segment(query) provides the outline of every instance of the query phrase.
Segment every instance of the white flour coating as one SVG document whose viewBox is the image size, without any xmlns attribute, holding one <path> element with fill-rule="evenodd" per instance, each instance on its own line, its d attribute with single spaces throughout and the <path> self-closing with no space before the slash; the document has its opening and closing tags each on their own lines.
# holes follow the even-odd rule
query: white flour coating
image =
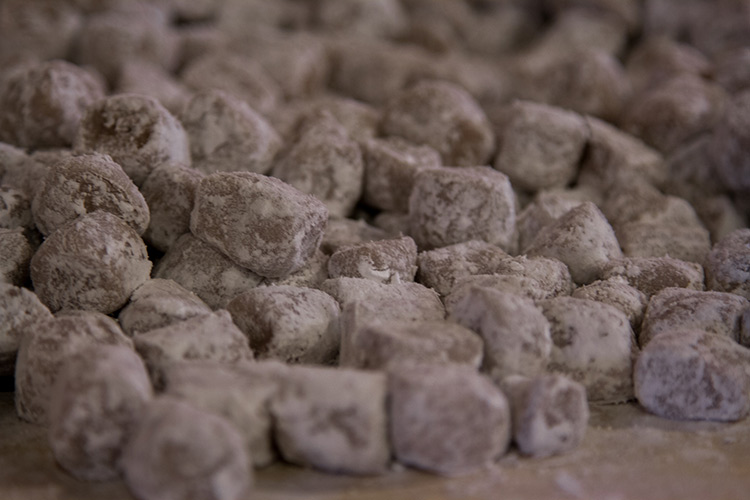
<svg viewBox="0 0 750 500">
<path fill-rule="evenodd" d="M 136 497 L 146 499 L 237 500 L 247 496 L 254 479 L 251 460 L 244 446 L 241 434 L 224 418 L 202 411 L 172 397 L 163 396 L 155 399 L 146 406 L 123 453 L 121 464 L 124 482 Z"/>
<path fill-rule="evenodd" d="M 408 281 L 413 281 L 417 270 L 417 246 L 409 236 L 403 238 L 379 240 L 340 248 L 331 255 L 328 264 L 328 272 L 331 279 L 344 276 L 362 278 L 384 283 L 398 283 Z"/>
<path fill-rule="evenodd" d="M 568 452 L 577 447 L 583 439 L 588 424 L 589 412 L 585 388 L 580 384 L 562 375 L 553 374 L 532 378 L 513 376 L 502 379 L 499 384 L 509 401 L 513 418 L 513 437 L 522 454 L 538 457 L 543 457 Z"/>
<path fill-rule="evenodd" d="M 58 228 L 80 216 L 98 210 L 107 211 L 117 216 L 130 225 L 140 235 L 146 230 L 150 219 L 149 209 L 144 198 L 122 169 L 107 156 L 99 155 L 84 155 L 63 159 L 47 171 L 32 201 L 32 211 L 37 228 L 44 234 L 48 235 Z"/>
<path fill-rule="evenodd" d="M 107 212 L 97 211 L 74 220 L 56 231 L 46 239 L 31 261 L 31 277 L 36 292 L 44 304 L 54 311 L 65 308 L 97 310 L 104 313 L 114 312 L 125 304 L 133 291 L 149 278 L 152 265 L 148 258 L 145 245 L 134 230 L 117 217 Z"/>
<path fill-rule="evenodd" d="M 697 291 L 679 288 L 667 288 L 653 296 L 649 302 L 641 333 L 639 337 L 639 342 L 642 347 L 660 334 L 673 330 L 698 330 L 723 336 L 736 341 L 740 341 L 741 329 L 741 318 L 744 311 L 750 309 L 750 301 L 741 296 L 729 293 L 710 291 Z"/>
<path fill-rule="evenodd" d="M 278 179 L 248 172 L 214 173 L 200 181 L 195 197 L 195 204 L 191 217 L 191 230 L 194 235 L 218 249 L 238 264 L 260 275 L 271 278 L 283 277 L 302 268 L 319 247 L 328 216 L 328 212 L 323 203 L 311 196 L 303 193 Z"/>
<path fill-rule="evenodd" d="M 168 161 L 190 165 L 191 159 L 187 134 L 178 120 L 173 116 L 154 98 L 136 94 L 120 94 L 104 98 L 88 108 L 81 122 L 75 141 L 75 149 L 84 152 L 97 152 L 110 155 L 122 168 L 137 186 L 141 186 L 152 170 L 160 164 Z"/>
<path fill-rule="evenodd" d="M 401 463 L 443 475 L 452 476 L 475 472 L 488 466 L 506 451 L 510 440 L 511 418 L 508 403 L 501 391 L 487 378 L 470 367 L 457 365 L 403 365 L 389 372 L 390 415 L 390 433 L 395 457 Z"/>
<path fill-rule="evenodd" d="M 648 302 L 646 295 L 633 286 L 630 286 L 625 278 L 621 276 L 615 276 L 606 280 L 598 280 L 588 285 L 580 287 L 573 291 L 571 296 L 575 298 L 588 299 L 598 301 L 613 306 L 617 308 L 626 314 L 634 331 L 639 331 Z"/>
<path fill-rule="evenodd" d="M 649 298 L 664 288 L 675 287 L 697 290 L 704 290 L 704 268 L 699 264 L 666 257 L 630 257 L 632 258 L 613 259 L 604 266 L 601 275 L 601 279 L 609 279 L 615 277 L 624 277 L 630 285 L 638 289 Z"/>
<path fill-rule="evenodd" d="M 516 219 L 515 196 L 507 176 L 488 167 L 471 167 L 459 168 L 440 167 L 421 170 L 417 175 L 409 203 L 410 234 L 421 249 L 428 250 L 474 239 L 489 242 L 509 252 L 515 247 L 515 226 Z"/>
<path fill-rule="evenodd" d="M 147 281 L 132 293 L 129 304 L 120 311 L 118 319 L 124 332 L 130 336 L 143 332 L 158 328 L 196 316 L 211 313 L 211 308 L 193 293 L 171 280 L 153 279 Z"/>
<path fill-rule="evenodd" d="M 210 90 L 197 93 L 186 105 L 181 115 L 181 120 L 189 137 L 193 167 L 207 174 L 219 171 L 248 171 L 264 174 L 270 170 L 274 159 L 281 146 L 281 139 L 269 123 L 245 102 L 221 91 Z"/>
<path fill-rule="evenodd" d="M 418 281 L 426 286 L 432 288 L 442 296 L 448 295 L 461 278 L 474 275 L 495 273 L 500 262 L 508 258 L 508 254 L 498 246 L 479 240 L 471 240 L 435 249 L 421 252 L 418 256 Z"/>
<path fill-rule="evenodd" d="M 549 368 L 551 372 L 563 373 L 586 387 L 588 400 L 593 402 L 608 403 L 626 402 L 633 397 L 633 385 L 632 380 L 633 364 L 637 351 L 636 341 L 628 320 L 624 313 L 610 305 L 585 299 L 579 299 L 568 297 L 560 297 L 539 303 L 550 324 L 553 346 Z"/>
<path fill-rule="evenodd" d="M 100 313 L 85 311 L 65 311 L 54 317 L 41 320 L 29 328 L 22 337 L 16 362 L 15 381 L 15 396 L 16 412 L 21 419 L 38 424 L 48 424 L 48 409 L 54 384 L 62 364 L 67 357 L 80 351 L 86 347 L 100 344 L 124 346 L 132 349 L 133 343 L 121 330 L 114 320 Z"/>
<path fill-rule="evenodd" d="M 384 473 L 390 461 L 390 451 L 386 410 L 386 377 L 383 373 L 309 366 L 291 366 L 283 379 L 281 390 L 273 399 L 270 406 L 275 424 L 275 439 L 284 459 L 294 464 L 311 467 L 328 472 L 371 475 Z"/>
<path fill-rule="evenodd" d="M 272 422 L 269 406 L 271 398 L 278 392 L 281 375 L 286 369 L 284 364 L 276 362 L 256 362 L 243 365 L 227 365 L 222 363 L 206 361 L 186 361 L 172 364 L 165 373 L 166 383 L 165 394 L 185 401 L 197 408 L 226 418 L 242 435 L 245 446 L 255 467 L 267 466 L 275 460 L 277 453 L 272 442 Z"/>
<path fill-rule="evenodd" d="M 34 224 L 32 217 L 30 200 L 22 190 L 4 185 L 0 187 L 0 228 L 8 229 L 23 228 L 32 228 Z M 0 165 L 3 163 L 2 152 L 0 152 Z M 0 166 L 0 180 L 2 178 L 2 166 Z"/>
<path fill-rule="evenodd" d="M 527 250 L 528 256 L 540 256 L 557 259 L 566 264 L 574 281 L 579 284 L 586 284 L 595 280 L 610 260 L 622 257 L 622 253 L 613 229 L 599 209 L 592 202 L 585 202 L 571 210 L 540 232 Z"/>
<path fill-rule="evenodd" d="M 35 322 L 52 318 L 51 314 L 34 293 L 27 289 L 4 283 L 0 283 L 0 373 L 7 375 L 12 374 L 16 355 L 22 338 L 29 330 Z"/>
<path fill-rule="evenodd" d="M 289 286 L 266 286 L 253 289 L 234 298 L 227 306 L 234 322 L 249 339 L 250 346 L 258 359 L 275 359 L 289 363 L 318 364 L 327 364 L 334 363 L 337 357 L 340 341 L 339 320 L 339 306 L 335 299 L 319 290 Z"/>
<path fill-rule="evenodd" d="M 478 369 L 481 364 L 483 356 L 483 340 L 470 330 L 452 322 L 440 321 L 375 320 L 362 326 L 352 338 L 339 360 L 339 365 L 372 370 L 380 370 L 406 363 L 431 363 L 440 364 L 453 363 L 466 365 Z"/>
<path fill-rule="evenodd" d="M 542 191 L 518 214 L 517 223 L 519 235 L 519 250 L 523 252 L 528 248 L 537 234 L 567 212 L 586 201 L 593 201 L 570 196 L 567 191 Z"/>
<path fill-rule="evenodd" d="M 526 101 L 516 101 L 509 106 L 507 119 L 499 138 L 500 146 L 493 167 L 509 176 L 514 187 L 533 192 L 543 189 L 566 187 L 578 174 L 578 168 L 590 131 L 581 115 L 548 105 Z"/>
<path fill-rule="evenodd" d="M 552 340 L 550 336 L 550 326 L 547 320 L 531 299 L 490 288 L 475 287 L 468 290 L 459 302 L 452 304 L 449 318 L 479 334 L 484 341 L 483 370 L 496 380 L 500 380 L 509 375 L 535 376 L 544 373 L 550 360 L 552 348 Z"/>
<path fill-rule="evenodd" d="M 469 93 L 461 87 L 449 82 L 433 80 L 424 80 L 391 96 L 384 110 L 383 120 L 381 124 L 382 131 L 389 136 L 398 136 L 417 144 L 426 144 L 440 153 L 444 165 L 467 167 L 487 164 L 495 147 L 495 138 L 490 124 L 483 110 Z"/>
<path fill-rule="evenodd" d="M 226 363 L 236 363 L 253 360 L 253 354 L 248 345 L 246 336 L 235 326 L 229 313 L 224 309 L 215 312 L 201 315 L 179 322 L 138 334 L 134 338 L 135 347 L 145 362 L 154 385 L 158 388 L 164 383 L 164 372 L 172 362 L 187 360 L 211 360 Z"/>
<path fill-rule="evenodd" d="M 170 279 L 194 293 L 213 309 L 225 307 L 228 302 L 236 296 L 261 284 L 263 278 L 249 270 L 239 266 L 213 247 L 190 234 L 186 233 L 177 239 L 160 261 L 153 273 L 154 278 Z"/>
<path fill-rule="evenodd" d="M 0 283 L 7 283 L 20 286 L 24 285 L 28 279 L 29 271 L 29 264 L 33 256 L 35 249 L 25 234 L 23 229 L 0 229 L 0 254 L 3 258 L 0 261 Z"/>
<path fill-rule="evenodd" d="M 750 229 L 745 228 L 734 231 L 717 243 L 707 257 L 705 262 L 707 287 L 713 290 L 730 292 L 750 299 Z"/>
<path fill-rule="evenodd" d="M 113 479 L 119 476 L 119 462 L 122 450 L 145 406 L 152 397 L 153 391 L 146 370 L 137 354 L 130 347 L 100 345 L 87 348 L 67 359 L 61 369 L 53 390 L 49 413 L 49 443 L 56 460 L 66 470 L 78 478 L 91 481 Z"/>
<path fill-rule="evenodd" d="M 272 174 L 305 193 L 311 194 L 323 202 L 333 217 L 348 217 L 361 197 L 365 170 L 359 145 L 349 137 L 345 128 L 329 113 L 324 111 L 308 118 L 301 126 L 297 139 L 274 166 Z"/>
</svg>

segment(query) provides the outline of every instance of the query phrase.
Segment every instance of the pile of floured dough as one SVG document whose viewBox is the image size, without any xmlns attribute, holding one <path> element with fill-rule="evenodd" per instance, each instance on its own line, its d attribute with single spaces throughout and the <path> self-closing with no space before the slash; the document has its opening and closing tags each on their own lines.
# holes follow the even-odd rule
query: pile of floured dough
<svg viewBox="0 0 750 500">
<path fill-rule="evenodd" d="M 386 473 L 394 462 L 444 475 L 464 474 L 490 466 L 513 447 L 526 456 L 543 457 L 571 451 L 584 439 L 591 404 L 638 402 L 649 412 L 671 419 L 739 420 L 750 413 L 750 228 L 750 3 L 733 1 L 475 0 L 107 0 L 4 0 L 0 10 L 0 374 L 14 375 L 18 417 L 48 427 L 52 452 L 61 467 L 82 480 L 122 478 L 138 499 L 242 499 L 252 487 L 254 470 L 279 460 L 328 472 L 367 475 Z"/>
</svg>

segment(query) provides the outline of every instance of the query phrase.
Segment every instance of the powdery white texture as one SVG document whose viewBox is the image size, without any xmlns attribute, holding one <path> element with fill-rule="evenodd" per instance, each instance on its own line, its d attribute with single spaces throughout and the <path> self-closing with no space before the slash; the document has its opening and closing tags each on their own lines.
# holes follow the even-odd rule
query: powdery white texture
<svg viewBox="0 0 750 500">
<path fill-rule="evenodd" d="M 302 268 L 319 247 L 328 217 L 328 211 L 323 203 L 312 196 L 303 193 L 278 179 L 248 172 L 215 173 L 203 179 L 199 185 L 195 197 L 195 204 L 191 217 L 191 230 L 194 235 L 218 249 L 238 264 L 262 276 L 272 278 L 283 277 Z"/>
<path fill-rule="evenodd" d="M 159 397 L 147 405 L 123 453 L 121 465 L 125 483 L 135 496 L 144 500 L 240 500 L 248 494 L 253 482 L 251 462 L 239 432 L 224 418 L 199 410 L 184 402 L 168 397 Z"/>
<path fill-rule="evenodd" d="M 707 256 L 705 263 L 706 281 L 708 289 L 733 293 L 750 299 L 750 229 L 744 228 L 731 233 L 718 242 Z"/>
<path fill-rule="evenodd" d="M 35 251 L 22 229 L 0 229 L 0 255 L 2 255 L 2 260 L 0 260 L 0 283 L 6 283 L 21 286 L 26 283 L 29 275 L 29 269 L 30 263 Z"/>
<path fill-rule="evenodd" d="M 301 269 L 282 278 L 274 278 L 276 279 L 265 278 L 260 286 L 269 286 L 284 285 L 300 287 L 318 288 L 328 277 L 328 264 L 329 256 L 324 253 L 320 250 L 317 250 Z"/>
<path fill-rule="evenodd" d="M 458 168 L 442 167 L 423 170 L 417 174 L 409 205 L 410 234 L 421 249 L 426 250 L 472 240 L 482 240 L 509 251 L 515 247 L 516 210 L 515 195 L 507 176 L 488 167 L 472 167 Z"/>
<path fill-rule="evenodd" d="M 286 369 L 284 364 L 276 362 L 261 362 L 238 365 L 228 365 L 216 362 L 204 361 L 187 361 L 176 363 L 170 366 L 165 373 L 166 385 L 165 394 L 185 401 L 197 408 L 226 418 L 242 435 L 245 448 L 249 451 L 254 467 L 264 467 L 276 460 L 277 453 L 272 443 L 272 422 L 269 406 L 270 400 L 279 389 L 281 375 Z"/>
<path fill-rule="evenodd" d="M 36 226 L 42 234 L 48 235 L 60 227 L 82 215 L 99 210 L 105 211 L 117 216 L 133 228 L 139 235 L 143 234 L 149 224 L 150 213 L 144 197 L 118 164 L 112 161 L 110 157 L 102 155 L 83 155 L 64 159 L 48 170 L 35 194 L 32 203 L 32 211 Z"/>
<path fill-rule="evenodd" d="M 14 286 L 10 284 L 0 283 L 0 375 L 4 376 L 13 374 L 16 356 L 21 340 L 35 322 L 51 318 L 52 316 L 49 310 L 41 303 L 36 295 L 28 289 Z"/>
<path fill-rule="evenodd" d="M 222 308 L 236 296 L 259 285 L 264 279 L 255 273 L 236 264 L 219 251 L 190 234 L 187 233 L 178 238 L 159 262 L 154 271 L 154 278 L 170 279 L 194 293 L 213 309 Z"/>
<path fill-rule="evenodd" d="M 580 168 L 580 173 L 578 177 L 578 184 L 590 186 L 603 191 L 613 187 L 622 177 L 642 178 L 654 185 L 661 186 L 667 181 L 668 169 L 663 157 L 655 150 L 648 146 L 636 137 L 622 131 L 604 121 L 587 115 L 585 119 L 590 131 L 585 158 Z"/>
<path fill-rule="evenodd" d="M 649 298 L 665 288 L 672 287 L 700 290 L 704 290 L 704 269 L 700 264 L 667 257 L 631 257 L 612 260 L 603 267 L 600 277 L 605 280 L 615 277 L 624 277 L 629 284 L 642 292 Z"/>
<path fill-rule="evenodd" d="M 196 188 L 203 176 L 200 172 L 187 166 L 171 162 L 167 162 L 153 169 L 144 182 L 140 189 L 149 208 L 151 217 L 150 222 L 143 236 L 147 242 L 162 252 L 168 251 L 178 238 L 182 235 L 189 232 L 190 217 L 194 204 L 194 197 Z"/>
<path fill-rule="evenodd" d="M 189 63 L 187 67 L 182 71 L 182 81 L 195 91 L 217 89 L 225 92 L 248 104 L 251 108 L 264 115 L 269 115 L 278 105 L 282 97 L 282 93 L 278 84 L 271 79 L 259 63 L 247 56 L 226 52 L 220 53 L 210 53 L 197 58 Z"/>
<path fill-rule="evenodd" d="M 536 301 L 548 299 L 554 297 L 540 287 L 539 283 L 535 279 L 522 276 L 511 275 L 485 274 L 479 274 L 460 278 L 457 282 L 449 294 L 443 298 L 446 310 L 449 314 L 457 304 L 463 301 L 465 296 L 469 293 L 472 288 L 477 287 L 489 288 L 504 292 L 510 293 Z"/>
<path fill-rule="evenodd" d="M 566 297 L 560 297 L 539 303 L 549 323 L 553 344 L 551 358 L 548 368 L 550 372 L 559 372 L 586 386 L 588 401 L 602 403 L 616 403 L 625 402 L 633 397 L 633 385 L 632 381 L 633 365 L 638 350 L 632 329 L 628 320 L 624 313 L 612 306 L 591 300 Z"/>
<path fill-rule="evenodd" d="M 321 242 L 320 249 L 327 254 L 332 254 L 340 248 L 346 246 L 355 245 L 372 241 L 386 239 L 400 233 L 396 232 L 392 235 L 388 232 L 377 227 L 372 226 L 362 219 L 336 218 L 331 218 L 326 226 L 323 238 Z"/>
<path fill-rule="evenodd" d="M 346 351 L 339 360 L 340 365 L 372 370 L 381 370 L 396 365 L 412 363 L 427 363 L 442 364 L 453 363 L 465 365 L 478 369 L 483 359 L 483 341 L 478 335 L 456 323 L 448 321 L 428 321 L 376 320 L 361 327 Z"/>
<path fill-rule="evenodd" d="M 0 140 L 24 148 L 42 148 L 69 147 L 73 141 L 83 115 L 88 106 L 104 96 L 103 84 L 94 76 L 86 70 L 64 61 L 49 61 L 21 66 L 5 75 L 0 86 L 0 107 L 3 111 L 0 117 Z"/>
<path fill-rule="evenodd" d="M 685 420 L 705 420 L 734 421 L 744 418 L 750 410 L 750 379 L 747 368 L 750 357 L 750 350 L 743 348 L 729 338 L 698 330 L 688 330 L 676 329 L 657 336 L 644 348 L 636 363 L 634 376 L 635 392 L 639 402 L 650 412 L 666 418 Z"/>
<path fill-rule="evenodd" d="M 613 306 L 620 310 L 626 314 L 634 331 L 639 332 L 645 311 L 648 304 L 648 299 L 645 294 L 629 284 L 625 278 L 620 276 L 616 276 L 605 280 L 598 280 L 574 290 L 571 296 L 577 298 L 593 300 Z"/>
<path fill-rule="evenodd" d="M 152 387 L 145 368 L 139 356 L 128 347 L 100 345 L 90 347 L 68 358 L 63 365 L 53 388 L 49 414 L 49 444 L 57 462 L 67 471 L 79 479 L 90 481 L 110 480 L 118 477 L 120 456 L 144 408 L 153 395 Z"/>
<path fill-rule="evenodd" d="M 595 280 L 609 260 L 622 257 L 622 252 L 612 227 L 598 208 L 592 202 L 585 202 L 571 210 L 540 232 L 527 250 L 528 256 L 540 256 L 557 259 L 566 264 L 574 281 L 578 284 L 586 284 Z"/>
<path fill-rule="evenodd" d="M 571 195 L 564 191 L 540 191 L 531 203 L 525 206 L 518 216 L 517 223 L 519 238 L 519 250 L 524 251 L 528 248 L 538 233 L 569 211 L 585 201 L 593 201 L 582 197 Z"/>
<path fill-rule="evenodd" d="M 42 424 L 48 423 L 48 407 L 53 394 L 54 383 L 66 358 L 92 345 L 100 344 L 124 346 L 132 349 L 133 343 L 121 330 L 114 320 L 100 313 L 84 311 L 68 311 L 60 313 L 55 317 L 44 319 L 29 326 L 21 337 L 15 372 L 15 401 L 17 414 L 22 419 L 33 423 Z"/>
<path fill-rule="evenodd" d="M 301 126 L 297 139 L 274 166 L 272 174 L 305 193 L 313 195 L 324 203 L 333 217 L 348 217 L 361 197 L 365 169 L 359 145 L 349 137 L 345 128 L 329 112 L 323 111 L 308 118 Z"/>
<path fill-rule="evenodd" d="M 253 354 L 248 345 L 247 339 L 232 321 L 230 314 L 224 309 L 215 312 L 198 316 L 139 334 L 134 337 L 135 348 L 144 360 L 155 387 L 159 388 L 163 386 L 165 371 L 171 363 L 186 360 L 211 360 L 231 364 L 252 360 Z"/>
<path fill-rule="evenodd" d="M 268 122 L 245 102 L 225 92 L 217 90 L 207 90 L 196 93 L 186 104 L 180 116 L 183 125 L 189 137 L 193 167 L 206 174 L 222 171 L 247 171 L 265 174 L 271 169 L 273 161 L 282 144 L 280 137 Z"/>
<path fill-rule="evenodd" d="M 543 189 L 564 187 L 574 180 L 578 172 L 578 168 L 589 134 L 589 130 L 584 119 L 578 114 L 548 105 L 526 101 L 517 101 L 510 105 L 499 138 L 500 146 L 493 167 L 509 176 L 514 187 L 533 192 Z"/>
<path fill-rule="evenodd" d="M 328 273 L 330 278 L 345 277 L 363 278 L 385 283 L 396 283 L 408 281 L 413 281 L 417 270 L 417 247 L 413 239 L 408 236 L 396 239 L 389 239 L 370 242 L 340 248 L 332 254 L 328 262 Z"/>
<path fill-rule="evenodd" d="M 408 212 L 409 199 L 417 172 L 422 168 L 442 166 L 442 162 L 439 153 L 432 148 L 424 145 L 419 146 L 397 137 L 382 139 L 369 139 L 361 143 L 365 169 L 363 192 L 363 202 L 380 210 Z"/>
<path fill-rule="evenodd" d="M 488 378 L 477 373 L 473 368 L 455 365 L 403 365 L 389 372 L 388 388 L 390 400 L 390 434 L 395 457 L 400 463 L 444 475 L 451 476 L 475 472 L 489 466 L 506 451 L 510 440 L 511 418 L 507 400 Z"/>
<path fill-rule="evenodd" d="M 673 224 L 642 222 L 638 221 L 623 224 L 617 227 L 617 236 L 622 248 L 623 254 L 629 257 L 669 257 L 699 263 L 704 261 L 711 247 L 710 235 L 707 229 L 701 225 L 682 226 Z"/>
<path fill-rule="evenodd" d="M 281 391 L 272 399 L 270 408 L 273 417 L 276 442 L 285 460 L 294 464 L 311 467 L 328 472 L 370 475 L 386 473 L 390 460 L 390 455 L 386 411 L 386 376 L 382 373 L 308 366 L 291 366 L 282 382 Z"/>
<path fill-rule="evenodd" d="M 458 85 L 443 81 L 423 80 L 409 88 L 396 93 L 391 97 L 385 107 L 381 127 L 384 134 L 390 136 L 398 136 L 416 144 L 426 144 L 439 152 L 445 165 L 466 167 L 486 164 L 495 150 L 495 138 L 490 123 L 480 106 L 468 92 Z"/>
<path fill-rule="evenodd" d="M 107 212 L 96 211 L 69 222 L 53 233 L 44 241 L 31 260 L 31 278 L 35 290 L 41 301 L 54 312 L 64 308 L 94 310 L 107 314 L 117 310 L 126 304 L 132 292 L 149 278 L 152 264 L 148 258 L 146 246 L 135 231 L 118 217 Z"/>
<path fill-rule="evenodd" d="M 159 279 L 150 279 L 134 291 L 130 298 L 130 303 L 119 312 L 118 319 L 124 332 L 131 336 L 211 312 L 211 308 L 196 295 L 181 286 L 176 281 Z"/>
<path fill-rule="evenodd" d="M 258 359 L 275 359 L 290 363 L 317 364 L 331 364 L 336 360 L 340 342 L 339 319 L 339 306 L 334 298 L 319 290 L 289 286 L 267 286 L 253 289 L 234 298 L 227 306 L 234 322 L 249 339 L 250 346 Z"/>
<path fill-rule="evenodd" d="M 589 411 L 585 388 L 580 384 L 562 375 L 552 374 L 533 378 L 514 376 L 503 379 L 500 385 L 510 404 L 513 420 L 513 438 L 519 449 L 525 455 L 540 458 L 569 452 L 577 447 L 583 440 L 589 420 Z"/>
<path fill-rule="evenodd" d="M 507 253 L 498 246 L 479 240 L 471 240 L 419 253 L 417 278 L 419 282 L 433 289 L 442 296 L 448 295 L 460 279 L 468 276 L 484 274 L 493 274 L 500 262 L 510 257 Z"/>
<path fill-rule="evenodd" d="M 563 262 L 555 258 L 539 257 L 528 257 L 523 254 L 512 258 L 502 260 L 495 270 L 495 274 L 509 276 L 515 276 L 528 278 L 534 281 L 541 294 L 548 298 L 570 294 L 575 287 L 568 266 Z"/>
<path fill-rule="evenodd" d="M 178 81 L 167 71 L 157 64 L 141 59 L 125 61 L 120 68 L 116 93 L 142 94 L 155 98 L 167 109 L 175 115 L 179 114 L 192 94 L 185 85 Z"/>
<path fill-rule="evenodd" d="M 110 155 L 122 168 L 137 186 L 141 186 L 154 168 L 160 164 L 168 161 L 190 165 L 190 154 L 188 137 L 179 121 L 154 98 L 136 94 L 117 94 L 100 100 L 88 107 L 81 121 L 75 141 L 75 149 L 84 152 L 96 152 Z"/>
<path fill-rule="evenodd" d="M 495 379 L 499 380 L 510 375 L 536 376 L 545 372 L 550 359 L 552 348 L 552 340 L 550 334 L 550 326 L 547 320 L 531 299 L 491 288 L 473 287 L 464 294 L 459 302 L 452 304 L 448 318 L 474 331 L 481 336 L 484 342 L 483 370 Z"/>
<path fill-rule="evenodd" d="M 738 342 L 741 332 L 741 317 L 744 311 L 750 309 L 750 301 L 736 294 L 710 291 L 699 291 L 677 288 L 666 288 L 650 298 L 639 339 L 641 347 L 646 345 L 660 334 L 673 330 L 698 330 L 723 336 Z"/>
</svg>

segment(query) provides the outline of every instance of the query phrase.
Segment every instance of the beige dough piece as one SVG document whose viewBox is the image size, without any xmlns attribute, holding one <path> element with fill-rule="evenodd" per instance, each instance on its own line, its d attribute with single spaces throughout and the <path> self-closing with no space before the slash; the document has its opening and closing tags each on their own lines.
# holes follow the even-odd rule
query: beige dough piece
<svg viewBox="0 0 750 500">
<path fill-rule="evenodd" d="M 50 311 L 41 303 L 36 295 L 28 289 L 14 286 L 6 283 L 0 283 L 0 376 L 13 375 L 17 352 L 22 339 L 35 322 L 53 318 Z"/>
<path fill-rule="evenodd" d="M 383 283 L 395 283 L 413 281 L 417 270 L 417 247 L 413 239 L 407 236 L 396 239 L 387 239 L 364 243 L 340 248 L 332 254 L 328 262 L 328 273 L 330 278 L 346 277 L 363 278 Z"/>
</svg>

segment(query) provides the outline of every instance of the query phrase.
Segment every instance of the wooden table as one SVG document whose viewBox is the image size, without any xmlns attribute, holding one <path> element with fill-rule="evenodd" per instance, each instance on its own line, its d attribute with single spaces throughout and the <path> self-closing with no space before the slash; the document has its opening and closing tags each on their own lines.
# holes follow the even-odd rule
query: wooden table
<svg viewBox="0 0 750 500">
<path fill-rule="evenodd" d="M 256 473 L 256 488 L 250 497 L 259 500 L 342 500 L 346 499 L 379 500 L 567 499 L 592 498 L 605 500 L 692 499 L 750 499 L 750 418 L 735 424 L 667 421 L 647 414 L 635 404 L 593 407 L 590 427 L 582 446 L 568 455 L 538 460 L 525 459 L 512 452 L 488 471 L 456 478 L 442 478 L 394 466 L 393 472 L 381 477 L 363 478 L 329 475 L 285 465 L 275 465 Z M 122 481 L 87 483 L 75 480 L 57 467 L 47 446 L 45 429 L 18 421 L 15 415 L 12 392 L 1 392 L 0 397 L 0 500 L 132 500 Z"/>
</svg>

